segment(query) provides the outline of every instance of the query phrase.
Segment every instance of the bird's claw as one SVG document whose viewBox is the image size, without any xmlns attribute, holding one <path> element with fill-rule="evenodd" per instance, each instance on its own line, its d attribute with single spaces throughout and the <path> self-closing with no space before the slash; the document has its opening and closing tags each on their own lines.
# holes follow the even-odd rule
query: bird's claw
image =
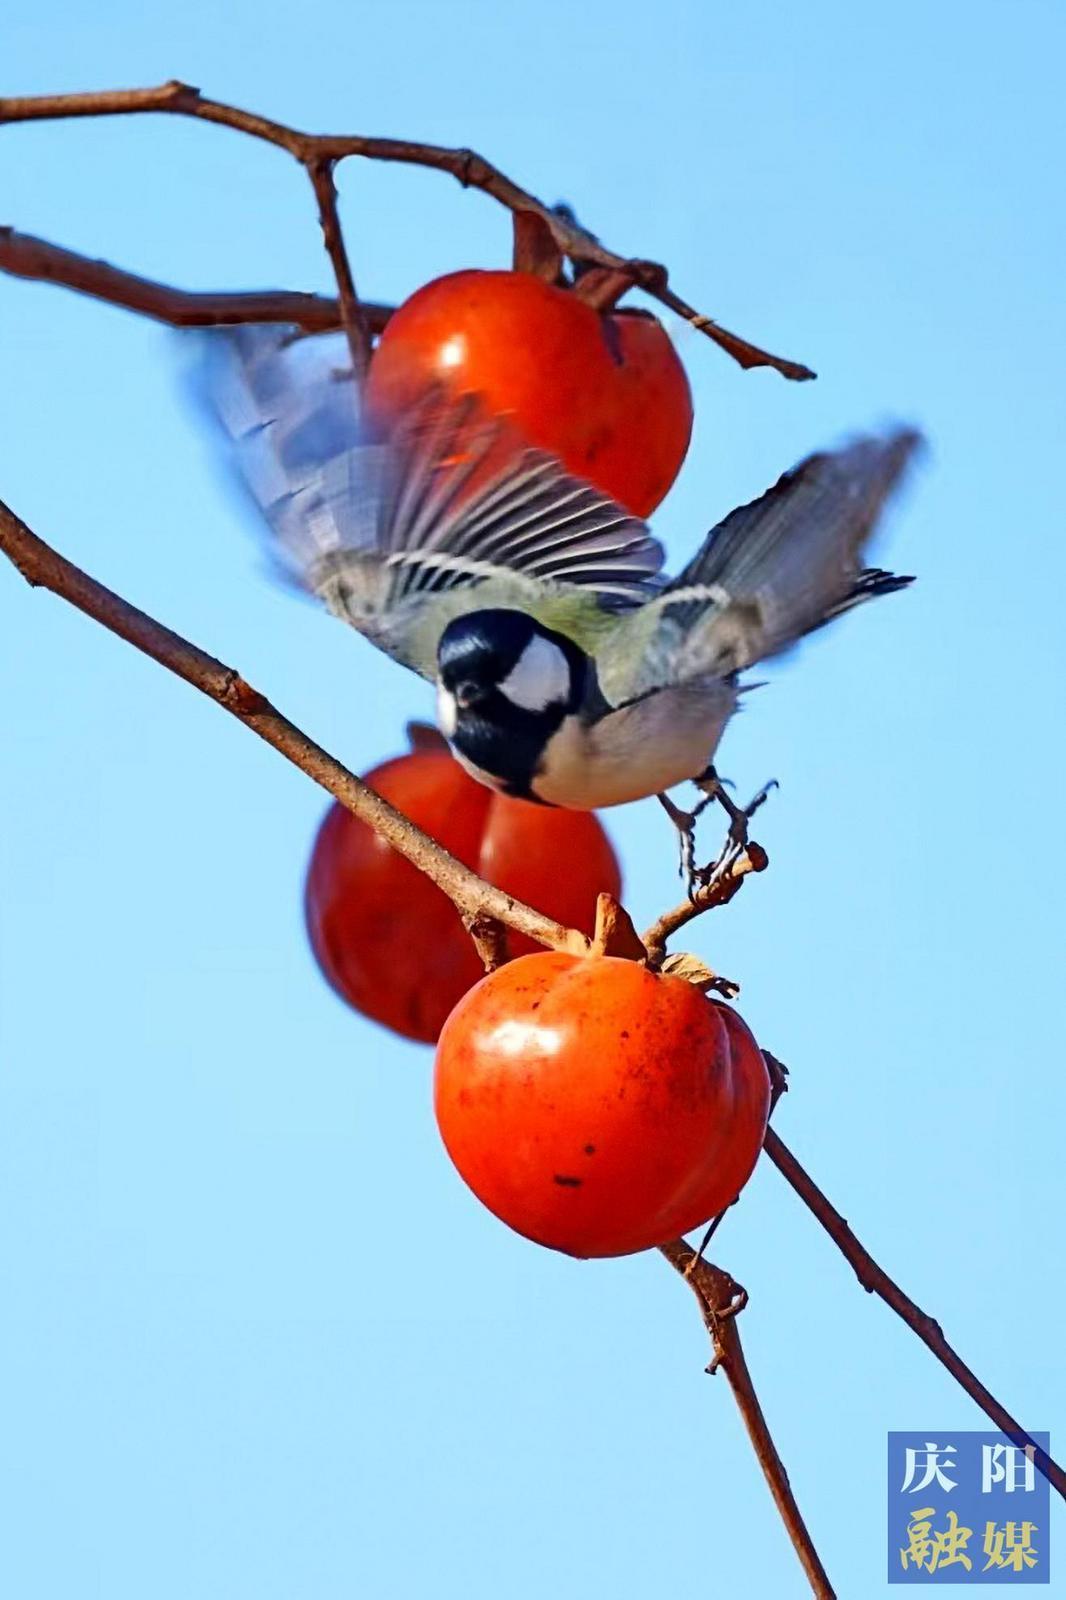
<svg viewBox="0 0 1066 1600">
<path fill-rule="evenodd" d="M 725 792 L 723 782 L 712 768 L 698 780 L 706 792 L 691 811 L 684 811 L 662 793 L 658 797 L 678 832 L 679 840 L 679 876 L 684 880 L 690 902 L 695 903 L 700 891 L 727 876 L 746 849 L 749 841 L 748 823 L 777 785 L 777 780 L 772 780 L 763 786 L 746 807 L 740 807 Z M 695 865 L 695 823 L 707 806 L 716 800 L 723 808 L 730 818 L 727 837 L 716 860 L 703 868 Z"/>
<path fill-rule="evenodd" d="M 695 832 L 694 819 L 690 814 L 686 824 L 679 828 L 679 846 L 678 875 L 686 884 L 690 898 L 692 897 L 694 884 L 698 870 L 695 864 Z"/>
<path fill-rule="evenodd" d="M 701 869 L 695 869 L 699 887 L 708 887 L 719 882 L 729 874 L 747 848 L 749 841 L 749 824 L 752 817 L 765 802 L 772 791 L 779 786 L 776 778 L 768 781 L 745 807 L 739 807 L 722 791 L 721 780 L 714 777 L 715 786 L 707 798 L 716 798 L 729 815 L 729 826 L 724 844 L 715 861 Z M 694 892 L 690 886 L 690 899 Z"/>
<path fill-rule="evenodd" d="M 685 883 L 689 898 L 693 901 L 700 886 L 700 870 L 695 863 L 695 825 L 698 818 L 709 803 L 713 796 L 705 795 L 691 811 L 686 811 L 674 804 L 666 794 L 660 794 L 659 799 L 678 832 L 678 874 Z"/>
</svg>

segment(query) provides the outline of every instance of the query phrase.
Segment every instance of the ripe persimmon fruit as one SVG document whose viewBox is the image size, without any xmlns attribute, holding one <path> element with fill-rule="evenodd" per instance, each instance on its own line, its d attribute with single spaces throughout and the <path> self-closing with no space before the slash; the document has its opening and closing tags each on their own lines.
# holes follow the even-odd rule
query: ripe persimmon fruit
<svg viewBox="0 0 1066 1600">
<path fill-rule="evenodd" d="M 357 1010 L 406 1037 L 432 1043 L 455 1004 L 483 974 L 483 966 L 451 900 L 358 818 L 335 802 L 324 817 L 313 846 L 305 887 L 305 914 L 311 945 L 321 970 L 335 990 Z M 499 795 L 469 777 L 444 747 L 417 750 L 381 764 L 365 776 L 370 786 L 482 877 L 569 926 L 592 932 L 598 893 L 620 893 L 620 871 L 610 842 L 594 814 L 555 809 Z M 516 954 L 537 948 L 522 936 L 510 934 L 510 947 Z"/>
<path fill-rule="evenodd" d="M 466 1183 L 493 1213 L 526 1238 L 581 1258 L 621 1255 L 660 1244 L 701 1224 L 732 1203 L 749 1178 L 762 1145 L 771 1098 L 766 1062 L 742 1020 L 680 977 L 658 974 L 628 959 L 540 952 L 514 961 L 489 974 L 465 996 L 443 1026 L 436 1055 L 435 1106 L 438 1126 L 452 1160 Z"/>
<path fill-rule="evenodd" d="M 572 291 L 549 284 L 526 272 L 465 270 L 439 278 L 417 290 L 389 319 L 371 361 L 366 390 L 367 411 L 381 424 L 391 425 L 408 411 L 431 384 L 441 382 L 480 395 L 488 411 L 510 421 L 519 439 L 557 456 L 571 473 L 596 485 L 636 515 L 644 518 L 662 501 L 678 474 L 689 444 L 693 418 L 691 394 L 683 366 L 664 327 L 648 313 L 627 310 L 597 311 Z"/>
</svg>

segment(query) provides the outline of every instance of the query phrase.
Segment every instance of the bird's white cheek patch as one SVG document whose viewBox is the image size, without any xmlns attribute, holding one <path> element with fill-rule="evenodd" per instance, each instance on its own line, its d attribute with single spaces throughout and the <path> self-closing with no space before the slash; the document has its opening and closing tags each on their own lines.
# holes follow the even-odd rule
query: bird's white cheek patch
<svg viewBox="0 0 1066 1600">
<path fill-rule="evenodd" d="M 443 685 L 439 685 L 437 692 L 437 721 L 441 732 L 449 741 L 455 734 L 457 719 L 457 709 L 454 697 Z"/>
<path fill-rule="evenodd" d="M 544 711 L 548 706 L 563 704 L 569 697 L 571 685 L 569 664 L 561 650 L 551 641 L 540 635 L 534 635 L 507 677 L 500 681 L 499 689 L 512 703 L 530 712 Z"/>
</svg>

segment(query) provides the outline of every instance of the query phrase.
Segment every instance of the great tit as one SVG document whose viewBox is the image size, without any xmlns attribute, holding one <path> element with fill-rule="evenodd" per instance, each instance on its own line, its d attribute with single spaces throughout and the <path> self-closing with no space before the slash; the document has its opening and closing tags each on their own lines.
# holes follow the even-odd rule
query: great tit
<svg viewBox="0 0 1066 1600">
<path fill-rule="evenodd" d="M 742 842 L 744 814 L 723 795 L 711 761 L 743 688 L 741 674 L 854 606 L 913 581 L 864 564 L 864 552 L 881 511 L 921 440 L 910 428 L 857 438 L 838 450 L 810 455 L 756 500 L 728 514 L 674 579 L 662 575 L 663 549 L 641 522 L 541 450 L 501 451 L 504 422 L 485 413 L 476 398 L 433 389 L 381 439 L 364 423 L 355 385 L 332 338 L 302 338 L 286 328 L 256 326 L 213 331 L 208 339 L 207 394 L 274 536 L 274 547 L 304 587 L 388 654 L 436 685 L 438 724 L 461 764 L 479 781 L 504 793 L 564 808 L 592 809 L 659 795 L 684 836 L 683 857 L 692 879 L 691 820 L 664 792 L 689 779 L 721 799 L 734 818 L 733 843 Z"/>
</svg>

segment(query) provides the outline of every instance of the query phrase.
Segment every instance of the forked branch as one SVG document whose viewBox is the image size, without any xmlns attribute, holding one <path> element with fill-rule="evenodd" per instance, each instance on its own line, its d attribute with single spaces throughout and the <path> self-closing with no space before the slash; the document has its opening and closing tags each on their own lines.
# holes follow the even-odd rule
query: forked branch
<svg viewBox="0 0 1066 1600">
<path fill-rule="evenodd" d="M 768 366 L 795 380 L 815 376 L 808 367 L 770 354 L 702 316 L 673 292 L 664 267 L 650 261 L 619 256 L 604 247 L 563 209 L 551 210 L 474 152 L 407 141 L 309 134 L 200 95 L 188 86 L 173 81 L 152 89 L 0 99 L 0 122 L 159 112 L 191 117 L 235 129 L 284 149 L 305 167 L 314 189 L 323 236 L 338 286 L 338 298 L 278 291 L 226 294 L 188 293 L 0 227 L 0 271 L 59 284 L 179 327 L 241 322 L 290 322 L 309 332 L 344 329 L 357 373 L 367 367 L 371 335 L 383 329 L 392 308 L 359 302 L 339 223 L 333 176 L 335 163 L 350 156 L 413 164 L 449 173 L 463 185 L 480 189 L 517 216 L 534 216 L 577 273 L 599 272 L 612 297 L 627 283 L 643 290 L 711 338 L 744 367 Z M 0 548 L 30 583 L 48 588 L 216 701 L 299 767 L 427 875 L 452 899 L 489 967 L 505 955 L 501 926 L 512 928 L 553 949 L 585 952 L 590 941 L 480 880 L 307 737 L 235 672 L 131 605 L 57 554 L 0 502 Z M 701 1261 L 682 1240 L 661 1247 L 696 1295 L 719 1364 L 730 1382 L 767 1481 L 815 1594 L 832 1597 L 833 1591 L 803 1522 L 753 1389 L 735 1321 L 743 1294 L 722 1270 Z M 1024 1431 L 959 1358 L 938 1327 L 880 1268 L 773 1130 L 766 1135 L 766 1152 L 852 1264 L 862 1284 L 895 1310 L 1002 1431 L 1024 1437 Z M 748 873 L 765 867 L 765 855 L 753 843 L 728 878 L 660 917 L 643 936 L 650 966 L 661 965 L 668 939 L 693 917 L 732 898 Z M 595 949 L 640 952 L 634 931 L 601 908 Z M 1036 1465 L 1066 1499 L 1066 1471 L 1037 1448 Z"/>
<path fill-rule="evenodd" d="M 661 966 L 668 940 L 685 925 L 706 911 L 729 903 L 739 891 L 747 875 L 764 871 L 769 863 L 765 849 L 754 841 L 750 841 L 743 852 L 733 863 L 728 872 L 701 887 L 671 910 L 664 913 L 641 935 L 652 965 Z"/>
<path fill-rule="evenodd" d="M 298 729 L 234 671 L 133 606 L 73 565 L 38 537 L 0 501 L 0 548 L 31 585 L 47 588 L 204 693 L 244 723 L 373 828 L 451 897 L 491 964 L 499 955 L 496 923 L 521 931 L 547 947 L 579 953 L 589 949 L 589 941 L 479 879 Z M 1025 1432 L 951 1349 L 937 1324 L 908 1299 L 861 1246 L 846 1223 L 771 1129 L 766 1136 L 765 1150 L 851 1262 L 865 1288 L 878 1294 L 905 1320 L 1002 1431 L 1019 1435 Z M 722 1317 L 721 1282 L 700 1275 L 706 1264 L 689 1268 L 696 1254 L 680 1241 L 663 1250 L 693 1286 L 707 1320 L 714 1309 L 712 1336 L 722 1344 L 719 1360 L 728 1373 L 775 1496 L 790 1496 L 783 1470 L 767 1442 L 759 1443 L 765 1427 L 730 1317 Z M 816 1556 L 807 1535 L 797 1511 L 783 1515 L 813 1583 L 825 1583 L 817 1594 L 832 1594 Z M 1066 1497 L 1066 1472 L 1038 1449 L 1035 1463 L 1062 1496 Z"/>
<path fill-rule="evenodd" d="M 715 1353 L 707 1370 L 712 1373 L 720 1368 L 726 1376 L 777 1508 L 814 1593 L 821 1600 L 834 1600 L 835 1593 L 817 1552 L 792 1491 L 787 1471 L 776 1449 L 750 1375 L 736 1322 L 747 1301 L 747 1295 L 726 1272 L 699 1257 L 683 1240 L 674 1240 L 660 1247 L 661 1252 L 694 1292 Z"/>
<path fill-rule="evenodd" d="M 564 211 L 550 208 L 472 150 L 450 148 L 414 141 L 362 136 L 314 135 L 201 95 L 197 89 L 175 80 L 152 88 L 71 94 L 0 98 L 0 124 L 64 118 L 160 113 L 184 116 L 225 126 L 285 149 L 313 175 L 321 209 L 325 192 L 323 178 L 337 162 L 352 156 L 425 167 L 450 174 L 465 187 L 476 187 L 513 213 L 534 213 L 551 233 L 560 251 L 579 267 L 597 267 L 624 274 L 630 282 L 709 337 L 744 368 L 769 367 L 797 382 L 816 376 L 808 366 L 770 353 L 698 312 L 672 290 L 665 267 L 653 261 L 620 256 L 606 248 Z M 355 348 L 358 369 L 361 341 L 355 318 L 354 284 L 348 297 L 340 272 L 343 319 Z M 322 216 L 330 249 L 329 218 Z M 335 271 L 338 261 L 330 248 Z"/>
</svg>

